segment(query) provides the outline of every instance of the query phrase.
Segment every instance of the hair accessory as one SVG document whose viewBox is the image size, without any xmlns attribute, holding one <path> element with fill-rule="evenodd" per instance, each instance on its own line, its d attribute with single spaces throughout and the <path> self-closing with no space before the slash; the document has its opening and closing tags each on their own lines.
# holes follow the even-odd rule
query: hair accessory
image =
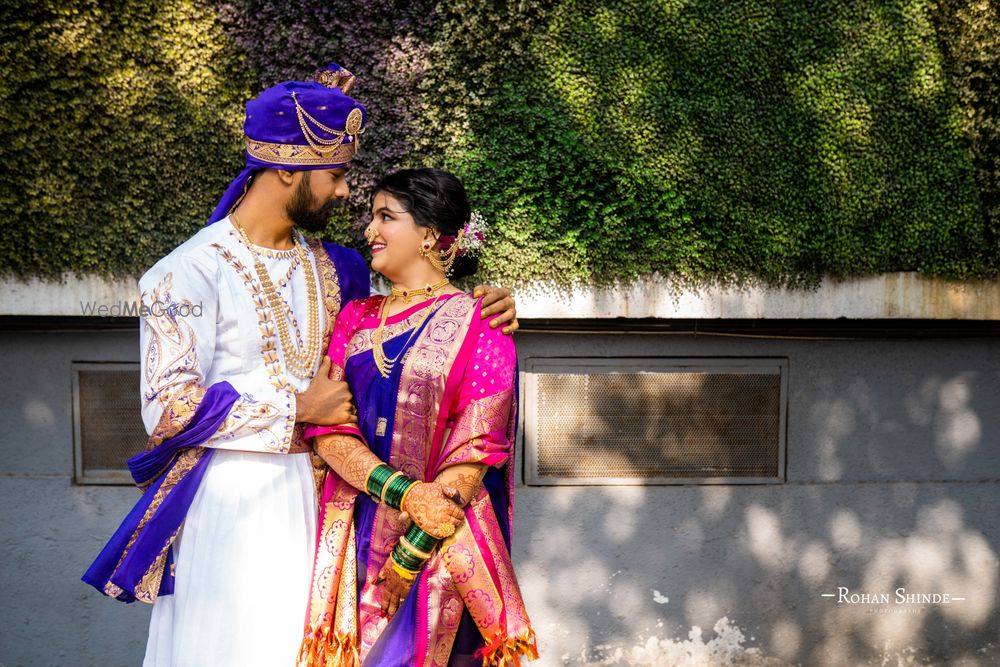
<svg viewBox="0 0 1000 667">
<path fill-rule="evenodd" d="M 478 254 L 484 245 L 488 226 L 482 215 L 477 211 L 473 211 L 468 222 L 456 236 L 442 235 L 439 239 L 439 247 L 443 255 L 451 250 L 453 245 L 457 245 L 457 249 L 452 252 L 457 256 L 463 256 L 469 254 Z"/>
</svg>

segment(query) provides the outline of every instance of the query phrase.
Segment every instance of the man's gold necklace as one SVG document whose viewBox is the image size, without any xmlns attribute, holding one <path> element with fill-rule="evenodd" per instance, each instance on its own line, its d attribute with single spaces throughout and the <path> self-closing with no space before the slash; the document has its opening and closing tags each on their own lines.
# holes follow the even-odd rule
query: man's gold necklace
<svg viewBox="0 0 1000 667">
<path fill-rule="evenodd" d="M 308 333 L 303 347 L 299 349 L 292 340 L 288 327 L 289 320 L 295 322 L 294 315 L 279 295 L 267 269 L 234 212 L 230 215 L 235 223 L 241 239 L 254 258 L 254 267 L 271 310 L 274 314 L 286 368 L 289 372 L 302 379 L 310 379 L 320 350 L 321 339 L 319 309 L 317 290 L 317 279 L 307 252 L 293 231 L 292 239 L 299 261 L 305 268 L 305 279 L 307 284 L 308 314 Z M 296 325 L 296 338 L 301 340 L 301 336 Z"/>
<path fill-rule="evenodd" d="M 433 311 L 435 305 L 443 294 L 438 294 L 430 305 L 426 307 L 424 313 L 419 322 L 415 324 L 401 350 L 394 358 L 390 358 L 385 355 L 383 347 L 384 328 L 392 302 L 400 295 L 408 303 L 407 294 L 411 296 L 421 294 L 430 297 L 449 284 L 448 278 L 420 290 L 406 291 L 393 287 L 391 293 L 382 303 L 380 322 L 372 336 L 372 345 L 373 357 L 376 367 L 383 378 L 388 378 L 392 372 L 396 364 L 409 346 L 414 336 L 421 328 Z"/>
</svg>

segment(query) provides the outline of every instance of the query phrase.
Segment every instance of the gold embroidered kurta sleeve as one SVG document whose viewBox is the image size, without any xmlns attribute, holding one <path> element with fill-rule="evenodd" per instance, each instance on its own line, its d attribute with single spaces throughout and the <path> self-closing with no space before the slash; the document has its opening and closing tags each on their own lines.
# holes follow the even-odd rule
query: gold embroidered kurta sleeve
<svg viewBox="0 0 1000 667">
<path fill-rule="evenodd" d="M 187 254 L 174 253 L 163 259 L 140 279 L 141 303 L 140 307 L 141 391 L 142 417 L 152 446 L 177 433 L 189 422 L 209 386 L 218 381 L 228 381 L 239 394 L 225 421 L 203 446 L 269 453 L 287 453 L 292 444 L 295 427 L 295 397 L 289 386 L 277 386 L 262 362 L 249 372 L 243 369 L 237 314 L 221 312 L 219 293 L 223 287 L 218 266 L 209 255 L 201 257 L 196 250 Z"/>
</svg>

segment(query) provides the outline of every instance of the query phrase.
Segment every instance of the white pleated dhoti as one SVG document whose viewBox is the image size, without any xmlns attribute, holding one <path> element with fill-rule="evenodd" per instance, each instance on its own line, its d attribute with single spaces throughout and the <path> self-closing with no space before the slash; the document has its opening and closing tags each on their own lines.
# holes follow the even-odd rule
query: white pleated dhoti
<svg viewBox="0 0 1000 667">
<path fill-rule="evenodd" d="M 277 667 L 294 665 L 305 623 L 316 534 L 316 499 L 309 454 L 271 454 L 216 450 L 194 498 L 175 546 L 175 593 L 157 598 L 153 608 L 144 667 Z"/>
</svg>

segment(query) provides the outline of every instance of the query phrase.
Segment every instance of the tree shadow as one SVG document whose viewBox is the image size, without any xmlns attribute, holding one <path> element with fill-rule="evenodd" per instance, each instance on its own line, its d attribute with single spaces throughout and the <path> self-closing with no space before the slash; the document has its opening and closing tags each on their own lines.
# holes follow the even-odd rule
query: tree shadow
<svg viewBox="0 0 1000 667">
<path fill-rule="evenodd" d="M 771 485 L 518 486 L 515 546 L 516 567 L 539 633 L 545 664 L 644 665 L 745 664 L 850 665 L 896 663 L 987 665 L 995 658 L 1000 527 L 995 517 L 997 454 L 989 445 L 998 438 L 996 377 L 988 342 L 974 342 L 931 356 L 928 341 L 828 343 L 753 341 L 740 352 L 765 357 L 781 346 L 789 356 L 787 481 Z M 614 349 L 625 357 L 639 349 L 686 356 L 731 354 L 733 348 L 695 338 L 669 337 L 670 346 L 641 337 L 589 336 L 586 355 Z M 644 395 L 592 393 L 586 432 L 613 433 Z M 522 356 L 554 357 L 565 348 L 553 335 L 525 334 L 519 342 Z M 602 457 L 600 438 L 587 444 L 569 434 L 565 455 L 575 462 L 593 450 Z M 938 598 L 899 598 L 906 595 L 938 594 Z M 866 602 L 854 595 L 884 595 Z M 920 358 L 919 366 L 900 361 Z"/>
</svg>

